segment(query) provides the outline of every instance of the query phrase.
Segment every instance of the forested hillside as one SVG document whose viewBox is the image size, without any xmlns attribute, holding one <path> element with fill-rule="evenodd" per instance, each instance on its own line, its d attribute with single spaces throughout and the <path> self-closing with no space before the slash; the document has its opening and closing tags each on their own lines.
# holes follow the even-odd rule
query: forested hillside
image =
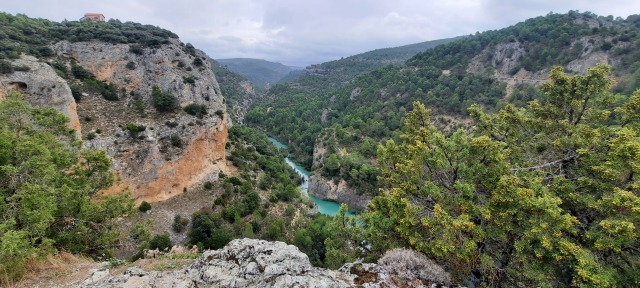
<svg viewBox="0 0 640 288">
<path fill-rule="evenodd" d="M 571 72 L 585 72 L 587 67 L 600 63 L 610 63 L 616 82 L 614 91 L 629 94 L 640 86 L 640 16 L 633 15 L 625 19 L 598 16 L 591 13 L 572 12 L 565 14 L 551 14 L 531 19 L 501 30 L 483 32 L 442 45 L 418 54 L 403 65 L 389 65 L 356 78 L 342 86 L 327 90 L 305 88 L 314 85 L 331 87 L 333 83 L 309 77 L 309 85 L 302 76 L 296 84 L 279 85 L 271 89 L 264 100 L 256 104 L 246 117 L 248 122 L 262 128 L 288 143 L 298 161 L 310 169 L 314 163 L 312 155 L 320 137 L 329 151 L 314 168 L 328 176 L 350 180 L 353 165 L 347 165 L 350 169 L 340 169 L 340 164 L 358 162 L 360 166 L 371 163 L 368 159 L 372 155 L 370 147 L 384 139 L 397 139 L 402 120 L 414 101 L 420 101 L 434 110 L 433 121 L 441 128 L 451 131 L 469 122 L 467 109 L 474 103 L 486 111 L 496 111 L 507 103 L 522 104 L 542 96 L 537 86 L 546 80 L 551 65 L 563 65 Z M 338 160 L 338 164 L 325 166 L 327 159 Z"/>
<path fill-rule="evenodd" d="M 221 91 L 225 98 L 228 108 L 228 112 L 231 116 L 234 122 L 242 123 L 245 115 L 251 103 L 257 99 L 257 93 L 254 89 L 252 83 L 245 77 L 232 71 L 215 60 L 209 58 L 212 69 L 215 74 L 220 85 Z"/>
<path fill-rule="evenodd" d="M 397 246 L 413 248 L 450 267 L 458 282 L 477 287 L 633 287 L 640 285 L 638 270 L 640 241 L 638 228 L 640 224 L 640 201 L 637 176 L 640 156 L 639 119 L 640 90 L 624 100 L 608 91 L 613 82 L 608 76 L 609 66 L 599 65 L 584 74 L 569 76 L 558 67 L 552 69 L 549 82 L 542 85 L 543 95 L 521 109 L 509 104 L 496 113 L 487 114 L 476 104 L 469 109 L 474 129 L 460 129 L 447 136 L 431 123 L 431 111 L 419 102 L 414 102 L 414 110 L 407 114 L 399 141 L 389 140 L 379 148 L 378 155 L 383 189 L 382 195 L 373 199 L 363 217 L 368 242 L 375 254 Z"/>
</svg>

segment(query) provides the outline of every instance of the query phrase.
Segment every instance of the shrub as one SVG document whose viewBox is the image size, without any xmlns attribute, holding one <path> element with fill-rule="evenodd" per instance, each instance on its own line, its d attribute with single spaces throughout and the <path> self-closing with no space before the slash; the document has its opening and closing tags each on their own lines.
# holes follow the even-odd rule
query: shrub
<svg viewBox="0 0 640 288">
<path fill-rule="evenodd" d="M 29 67 L 24 65 L 19 65 L 21 66 L 13 66 L 14 71 L 17 71 L 26 72 L 30 71 L 30 68 Z"/>
<path fill-rule="evenodd" d="M 217 110 L 216 112 L 215 110 L 215 115 L 220 116 L 218 117 L 223 118 L 224 114 L 225 113 L 221 110 Z"/>
<path fill-rule="evenodd" d="M 177 214 L 174 217 L 174 221 L 172 225 L 172 228 L 174 232 L 179 233 L 183 232 L 187 226 L 189 222 L 189 219 L 187 218 L 183 218 L 181 215 Z"/>
<path fill-rule="evenodd" d="M 131 61 L 130 61 L 126 64 L 126 68 L 130 70 L 134 70 L 136 67 L 136 66 L 135 62 Z"/>
<path fill-rule="evenodd" d="M 93 76 L 90 72 L 86 70 L 81 66 L 74 63 L 73 65 L 72 63 L 71 69 L 72 75 L 77 79 L 81 80 L 93 78 Z"/>
<path fill-rule="evenodd" d="M 204 188 L 208 190 L 211 190 L 213 187 L 213 183 L 209 181 L 206 181 L 204 184 Z"/>
<path fill-rule="evenodd" d="M 152 249 L 157 249 L 160 251 L 168 251 L 173 245 L 170 239 L 169 234 L 165 232 L 165 233 L 157 235 L 154 236 L 151 240 L 149 244 L 149 248 Z"/>
<path fill-rule="evenodd" d="M 143 50 L 142 46 L 137 44 L 131 44 L 133 45 L 129 45 L 129 52 L 139 55 L 143 54 L 144 51 Z"/>
<path fill-rule="evenodd" d="M 143 201 L 138 208 L 139 211 L 141 212 L 145 212 L 151 210 L 151 204 L 145 201 Z"/>
<path fill-rule="evenodd" d="M 96 138 L 96 133 L 92 132 L 90 132 L 91 133 L 88 133 L 86 138 L 88 139 L 86 140 L 92 140 Z"/>
<path fill-rule="evenodd" d="M 183 144 L 181 138 L 177 135 L 171 135 L 170 138 L 170 142 L 172 146 L 176 147 L 181 148 Z"/>
<path fill-rule="evenodd" d="M 197 67 L 203 66 L 204 64 L 205 63 L 201 60 L 203 59 L 197 58 L 195 58 L 192 64 Z"/>
<path fill-rule="evenodd" d="M 174 96 L 168 93 L 162 92 L 159 87 L 154 85 L 152 89 L 153 104 L 158 112 L 170 112 L 174 110 L 178 107 L 178 99 Z"/>
<path fill-rule="evenodd" d="M 195 84 L 195 82 L 196 78 L 192 76 L 188 76 L 184 77 L 183 75 L 183 83 L 186 84 Z"/>
<path fill-rule="evenodd" d="M 116 86 L 112 83 L 107 84 L 103 82 L 101 94 L 102 94 L 103 98 L 109 101 L 115 101 L 119 100 L 118 94 Z"/>
<path fill-rule="evenodd" d="M 128 123 L 125 127 L 126 130 L 130 132 L 129 133 L 132 138 L 136 138 L 137 137 L 139 132 L 142 132 L 146 130 L 146 126 L 142 125 L 137 125 L 133 123 Z"/>
<path fill-rule="evenodd" d="M 0 60 L 0 74 L 7 74 L 12 73 L 14 72 L 13 67 L 10 62 L 2 60 Z"/>
<path fill-rule="evenodd" d="M 78 103 L 80 102 L 82 97 L 82 93 L 80 89 L 80 86 L 76 85 L 71 85 L 70 87 L 72 95 L 76 103 Z"/>
<path fill-rule="evenodd" d="M 209 114 L 208 113 L 206 106 L 202 104 L 191 103 L 183 108 L 184 111 L 188 114 L 201 117 L 201 116 Z"/>
</svg>

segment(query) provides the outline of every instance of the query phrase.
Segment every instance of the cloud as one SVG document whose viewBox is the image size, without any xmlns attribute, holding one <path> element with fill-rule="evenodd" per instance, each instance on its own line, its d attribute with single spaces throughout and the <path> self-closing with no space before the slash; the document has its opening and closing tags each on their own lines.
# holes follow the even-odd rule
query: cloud
<svg viewBox="0 0 640 288">
<path fill-rule="evenodd" d="M 610 15 L 625 17 L 632 11 L 640 11 L 640 2 L 629 0 L 618 1 L 613 5 L 605 1 L 565 0 L 534 0 L 518 1 L 496 0 L 447 0 L 435 1 L 413 0 L 373 0 L 369 1 L 353 0 L 328 0 L 318 1 L 280 0 L 188 0 L 180 1 L 158 0 L 144 0 L 128 1 L 122 0 L 100 1 L 72 0 L 57 1 L 43 0 L 23 0 L 3 2 L 3 11 L 11 13 L 22 13 L 32 17 L 46 18 L 58 21 L 79 19 L 85 12 L 102 12 L 106 17 L 155 25 L 168 29 L 179 35 L 184 42 L 190 42 L 214 58 L 248 57 L 265 59 L 291 65 L 300 66 L 327 61 L 379 48 L 390 47 L 469 34 L 481 31 L 503 28 L 532 17 L 544 15 L 550 12 L 565 13 L 570 10 L 590 11 L 603 16 Z"/>
</svg>

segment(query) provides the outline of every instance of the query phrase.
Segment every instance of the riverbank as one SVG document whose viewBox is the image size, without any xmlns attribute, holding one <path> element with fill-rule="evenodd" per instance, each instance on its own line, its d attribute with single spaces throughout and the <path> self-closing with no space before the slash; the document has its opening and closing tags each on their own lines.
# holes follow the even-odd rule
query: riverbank
<svg viewBox="0 0 640 288">
<path fill-rule="evenodd" d="M 340 203 L 334 201 L 322 199 L 317 197 L 311 193 L 309 193 L 309 178 L 310 172 L 305 169 L 287 157 L 285 159 L 286 163 L 292 167 L 303 179 L 303 183 L 299 187 L 303 195 L 310 198 L 317 206 L 320 213 L 331 216 L 339 212 Z M 288 146 L 271 137 L 267 138 L 278 148 L 282 148 L 286 149 Z M 356 215 L 352 212 L 348 212 L 349 215 Z"/>
</svg>

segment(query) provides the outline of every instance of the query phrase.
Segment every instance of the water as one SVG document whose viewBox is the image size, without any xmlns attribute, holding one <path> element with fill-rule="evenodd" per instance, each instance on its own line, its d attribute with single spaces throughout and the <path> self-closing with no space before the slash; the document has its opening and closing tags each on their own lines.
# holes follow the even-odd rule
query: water
<svg viewBox="0 0 640 288">
<path fill-rule="evenodd" d="M 337 214 L 339 211 L 340 203 L 328 200 L 324 200 L 317 197 L 313 195 L 308 193 L 308 189 L 309 177 L 310 172 L 305 169 L 301 166 L 291 160 L 287 157 L 285 159 L 286 163 L 294 169 L 303 179 L 303 183 L 299 186 L 303 195 L 308 197 L 317 205 L 318 209 L 321 214 L 332 215 Z M 287 146 L 275 139 L 271 137 L 267 138 L 278 148 L 287 148 Z M 354 215 L 351 211 L 347 213 L 351 216 Z"/>
</svg>

